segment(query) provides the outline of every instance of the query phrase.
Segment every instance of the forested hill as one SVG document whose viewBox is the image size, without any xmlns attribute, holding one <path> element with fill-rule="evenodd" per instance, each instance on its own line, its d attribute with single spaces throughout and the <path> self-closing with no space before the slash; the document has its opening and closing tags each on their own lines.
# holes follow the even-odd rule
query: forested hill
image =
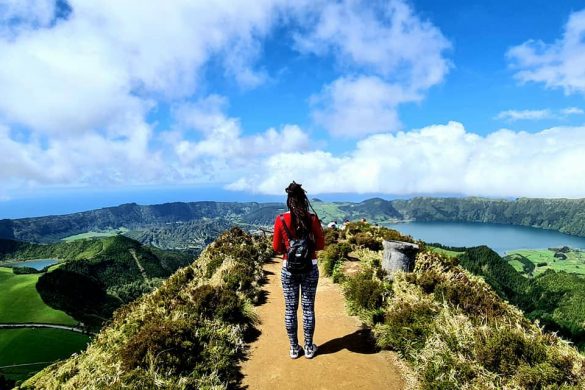
<svg viewBox="0 0 585 390">
<path fill-rule="evenodd" d="M 420 221 L 481 222 L 508 224 L 536 227 L 555 230 L 565 233 L 581 236 L 585 236 L 585 199 L 548 199 L 522 198 L 515 200 L 501 200 L 471 197 L 465 198 L 437 198 L 422 197 L 409 200 L 395 200 L 390 202 L 404 219 L 410 219 Z"/>
<path fill-rule="evenodd" d="M 244 224 L 264 224 L 273 219 L 275 214 L 282 211 L 284 205 L 279 203 L 233 202 L 221 202 L 206 201 L 202 202 L 179 202 L 154 205 L 139 205 L 135 203 L 64 215 L 17 219 L 11 220 L 5 219 L 0 221 L 0 238 L 39 242 L 49 242 L 58 240 L 65 237 L 90 231 L 100 231 L 124 227 L 131 230 L 142 229 L 146 227 L 161 226 L 199 220 L 220 218 L 225 221 L 232 223 L 236 222 Z"/>
<path fill-rule="evenodd" d="M 228 202 L 207 201 L 184 203 L 180 202 L 155 205 L 138 205 L 134 203 L 66 215 L 8 220 L 0 220 L 0 238 L 14 239 L 37 242 L 52 242 L 72 235 L 93 231 L 101 231 L 124 227 L 131 231 L 128 235 L 143 242 L 165 248 L 178 248 L 187 247 L 200 238 L 198 246 L 209 243 L 222 230 L 234 224 L 248 227 L 272 225 L 275 215 L 285 210 L 284 203 Z M 422 221 L 476 222 L 486 222 L 538 227 L 585 237 L 585 199 L 538 199 L 522 198 L 515 200 L 490 199 L 473 197 L 461 198 L 442 198 L 418 197 L 407 200 L 385 200 L 378 197 L 357 203 L 347 202 L 325 202 L 315 199 L 312 204 L 324 222 L 362 219 L 379 223 L 409 220 Z M 193 231 L 204 229 L 187 236 L 183 230 Z M 187 229 L 180 225 L 188 223 L 192 225 Z M 179 237 L 170 241 L 166 237 Z"/>
</svg>

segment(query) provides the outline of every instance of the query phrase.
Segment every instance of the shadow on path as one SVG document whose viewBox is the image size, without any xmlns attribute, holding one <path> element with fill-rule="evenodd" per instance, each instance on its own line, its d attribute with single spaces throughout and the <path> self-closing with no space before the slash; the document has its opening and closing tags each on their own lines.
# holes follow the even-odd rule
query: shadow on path
<svg viewBox="0 0 585 390">
<path fill-rule="evenodd" d="M 345 349 L 355 353 L 366 354 L 373 354 L 379 352 L 379 348 L 376 346 L 370 329 L 364 328 L 342 337 L 336 338 L 328 341 L 319 346 L 318 353 L 319 355 L 323 355 L 335 353 Z"/>
</svg>

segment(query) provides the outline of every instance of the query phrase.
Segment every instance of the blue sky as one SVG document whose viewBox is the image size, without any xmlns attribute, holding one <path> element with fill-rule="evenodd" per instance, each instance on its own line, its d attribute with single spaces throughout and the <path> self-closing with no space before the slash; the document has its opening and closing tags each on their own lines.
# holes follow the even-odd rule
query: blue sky
<svg viewBox="0 0 585 390">
<path fill-rule="evenodd" d="M 372 1 L 312 1 L 260 0 L 255 2 L 175 0 L 152 5 L 130 0 L 111 2 L 83 0 L 7 0 L 0 7 L 0 218 L 67 212 L 133 201 L 149 203 L 178 200 L 277 200 L 290 180 L 301 181 L 312 195 L 326 198 L 359 200 L 375 194 L 385 197 L 444 194 L 501 197 L 585 197 L 585 4 L 581 1 L 510 1 L 506 2 L 406 0 Z"/>
</svg>

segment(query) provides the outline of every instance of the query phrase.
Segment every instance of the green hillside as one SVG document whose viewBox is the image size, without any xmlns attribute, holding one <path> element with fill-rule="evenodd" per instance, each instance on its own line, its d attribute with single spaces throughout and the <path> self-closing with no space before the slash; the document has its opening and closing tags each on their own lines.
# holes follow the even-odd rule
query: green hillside
<svg viewBox="0 0 585 390">
<path fill-rule="evenodd" d="M 418 255 L 414 273 L 397 273 L 393 282 L 387 282 L 380 267 L 381 253 L 369 248 L 384 238 L 411 239 L 389 229 L 357 224 L 350 229 L 337 235 L 327 232 L 329 247 L 320 255 L 322 269 L 342 284 L 350 310 L 361 316 L 365 324 L 372 328 L 379 347 L 397 351 L 414 370 L 423 389 L 488 388 L 550 388 L 579 389 L 585 384 L 585 358 L 562 339 L 535 326 L 516 308 L 503 300 L 481 277 L 475 276 L 457 264 L 458 260 L 425 249 Z M 83 353 L 52 365 L 25 382 L 23 388 L 48 389 L 75 389 L 90 384 L 95 388 L 237 388 L 240 384 L 238 364 L 245 354 L 246 341 L 255 319 L 249 305 L 260 298 L 261 265 L 272 255 L 269 242 L 249 235 L 236 228 L 223 234 L 203 252 L 196 262 L 178 271 L 153 292 L 119 309 L 110 324 L 106 326 Z M 466 261 L 492 255 L 488 248 L 470 250 Z M 503 271 L 493 268 L 488 276 L 494 280 L 511 281 L 514 275 L 502 280 Z M 344 265 L 351 257 L 354 272 L 346 273 Z M 480 268 L 489 268 L 491 263 L 485 260 Z M 355 272 L 355 258 L 361 260 Z"/>
<path fill-rule="evenodd" d="M 12 380 L 24 380 L 57 360 L 68 358 L 71 354 L 83 350 L 89 341 L 89 336 L 61 329 L 0 329 L 0 368 L 0 374 Z"/>
<path fill-rule="evenodd" d="M 522 309 L 528 318 L 539 321 L 547 330 L 557 332 L 562 336 L 572 341 L 581 350 L 585 350 L 585 286 L 585 278 L 577 274 L 562 271 L 556 272 L 550 269 L 531 278 L 525 276 L 524 268 L 519 272 L 511 262 L 510 258 L 504 259 L 488 247 L 483 246 L 474 248 L 466 248 L 462 254 L 457 255 L 457 260 L 463 268 L 476 275 L 483 277 L 499 296 Z M 452 248 L 460 251 L 465 248 Z"/>
<path fill-rule="evenodd" d="M 396 351 L 408 362 L 416 375 L 421 389 L 550 389 L 582 389 L 585 385 L 585 359 L 578 351 L 556 335 L 544 331 L 525 317 L 521 311 L 501 298 L 504 293 L 515 299 L 520 299 L 507 283 L 518 283 L 518 289 L 530 292 L 531 283 L 516 272 L 505 261 L 492 262 L 494 252 L 485 247 L 471 248 L 455 257 L 443 255 L 424 245 L 417 256 L 414 271 L 409 273 L 395 272 L 393 282 L 388 281 L 381 267 L 382 252 L 367 248 L 373 246 L 366 239 L 357 240 L 351 230 L 331 241 L 320 257 L 323 270 L 341 283 L 351 312 L 360 316 L 366 325 L 373 329 L 374 336 L 379 347 Z M 387 234 L 387 229 L 371 227 L 360 229 L 358 234 L 369 235 L 372 240 L 378 240 Z M 552 285 L 567 286 L 567 281 L 549 280 Z M 474 275 L 465 268 L 485 274 L 485 279 Z M 453 252 L 462 252 L 462 248 L 451 248 Z"/>
<path fill-rule="evenodd" d="M 0 323 L 23 323 L 30 322 L 43 323 L 66 324 L 75 325 L 77 321 L 62 311 L 56 310 L 44 303 L 37 291 L 35 286 L 41 274 L 15 275 L 11 268 L 4 268 L 0 267 L 0 289 L 3 291 L 0 295 Z"/>
<path fill-rule="evenodd" d="M 36 287 L 36 291 L 29 289 L 36 299 L 31 298 L 30 303 L 41 300 L 48 306 L 65 312 L 76 320 L 81 321 L 92 328 L 99 329 L 102 323 L 110 318 L 114 310 L 121 305 L 131 301 L 159 285 L 161 281 L 182 266 L 192 261 L 192 255 L 183 252 L 162 250 L 145 246 L 136 241 L 121 235 L 91 239 L 79 239 L 74 241 L 49 244 L 35 244 L 9 240 L 0 240 L 0 259 L 5 260 L 19 259 L 56 258 L 60 259 L 60 267 L 41 275 L 13 275 L 14 280 L 28 280 L 28 287 Z M 9 302 L 11 298 L 2 298 Z M 32 322 L 26 319 L 22 322 Z"/>
<path fill-rule="evenodd" d="M 159 388 L 234 388 L 239 382 L 238 362 L 245 351 L 245 339 L 254 320 L 250 304 L 258 300 L 260 294 L 259 283 L 263 276 L 261 264 L 273 255 L 268 241 L 250 236 L 235 228 L 222 235 L 204 251 L 196 262 L 180 270 L 162 284 L 158 289 L 119 309 L 112 320 L 91 343 L 86 351 L 65 361 L 52 365 L 24 383 L 23 388 L 50 389 L 77 389 L 90 385 L 94 388 L 129 388 L 134 389 Z"/>
</svg>

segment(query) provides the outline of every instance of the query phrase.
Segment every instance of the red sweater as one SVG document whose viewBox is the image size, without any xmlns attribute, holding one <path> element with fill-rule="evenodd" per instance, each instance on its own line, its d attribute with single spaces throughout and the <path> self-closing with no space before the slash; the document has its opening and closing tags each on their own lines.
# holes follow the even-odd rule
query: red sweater
<svg viewBox="0 0 585 390">
<path fill-rule="evenodd" d="M 276 253 L 283 254 L 283 258 L 287 259 L 287 249 L 289 245 L 288 241 L 289 241 L 283 226 L 280 215 L 276 217 L 274 225 L 273 248 Z M 311 259 L 316 259 L 316 251 L 324 249 L 324 237 L 322 228 L 319 220 L 316 215 L 310 214 L 312 222 L 311 231 L 313 233 L 315 246 L 314 250 L 311 254 Z M 291 215 L 289 211 L 288 213 L 283 214 L 285 222 L 293 238 L 296 238 L 295 234 L 295 230 L 291 225 Z"/>
</svg>

